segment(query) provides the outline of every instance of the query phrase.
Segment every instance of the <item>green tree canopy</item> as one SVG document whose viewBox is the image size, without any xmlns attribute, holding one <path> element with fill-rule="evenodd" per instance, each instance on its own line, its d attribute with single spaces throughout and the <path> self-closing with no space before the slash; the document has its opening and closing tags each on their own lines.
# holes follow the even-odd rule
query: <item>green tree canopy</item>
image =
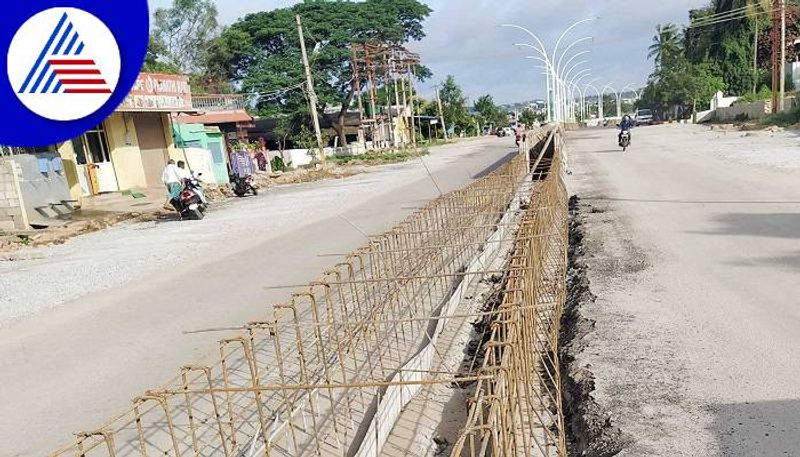
<svg viewBox="0 0 800 457">
<path fill-rule="evenodd" d="M 526 125 L 526 126 L 530 126 L 538 123 L 544 120 L 544 115 L 535 113 L 531 108 L 527 108 L 522 111 L 519 117 L 519 122 Z"/>
<path fill-rule="evenodd" d="M 448 129 L 452 129 L 457 132 L 461 132 L 466 130 L 471 127 L 472 121 L 466 107 L 467 99 L 463 92 L 462 88 L 457 84 L 454 75 L 448 75 L 440 90 L 439 94 L 442 104 L 442 109 L 446 125 Z"/>
<path fill-rule="evenodd" d="M 153 18 L 153 30 L 152 37 L 160 51 L 160 58 L 162 62 L 173 67 L 186 74 L 200 72 L 205 70 L 208 51 L 212 42 L 218 34 L 219 26 L 217 18 L 218 12 L 213 0 L 173 0 L 172 6 L 168 8 L 159 8 L 154 11 Z"/>
<path fill-rule="evenodd" d="M 301 16 L 314 79 L 315 89 L 319 98 L 318 112 L 334 107 L 339 109 L 338 121 L 334 126 L 345 145 L 344 124 L 345 114 L 352 104 L 354 96 L 353 72 L 351 62 L 351 43 L 387 43 L 401 45 L 424 37 L 423 22 L 432 10 L 418 0 L 367 0 L 359 2 L 351 1 L 313 1 L 309 0 L 291 7 L 272 10 L 248 15 L 225 30 L 212 49 L 211 71 L 223 74 L 237 85 L 243 92 L 264 94 L 256 100 L 259 114 L 270 115 L 281 113 L 308 116 L 307 102 L 303 92 L 297 89 L 305 80 L 295 16 Z"/>
<path fill-rule="evenodd" d="M 478 119 L 481 124 L 486 125 L 502 126 L 507 124 L 507 118 L 500 107 L 496 105 L 492 96 L 487 94 L 482 96 L 477 99 L 474 105 L 474 108 L 478 115 Z"/>
</svg>

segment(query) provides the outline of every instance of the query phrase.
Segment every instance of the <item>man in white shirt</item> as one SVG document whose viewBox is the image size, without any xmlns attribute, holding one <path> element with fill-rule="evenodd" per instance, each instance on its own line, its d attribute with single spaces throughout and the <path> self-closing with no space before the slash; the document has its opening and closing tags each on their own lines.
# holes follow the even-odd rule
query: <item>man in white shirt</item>
<svg viewBox="0 0 800 457">
<path fill-rule="evenodd" d="M 176 165 L 174 160 L 169 160 L 162 174 L 162 180 L 168 191 L 168 199 L 164 206 L 165 209 L 173 209 L 173 208 L 170 202 L 179 196 L 182 189 L 182 172 Z"/>
</svg>

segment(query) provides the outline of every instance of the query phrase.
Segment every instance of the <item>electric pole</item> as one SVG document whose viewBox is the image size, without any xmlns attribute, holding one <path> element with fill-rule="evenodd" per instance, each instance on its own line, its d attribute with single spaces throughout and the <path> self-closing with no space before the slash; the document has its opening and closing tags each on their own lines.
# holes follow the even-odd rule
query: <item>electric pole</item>
<svg viewBox="0 0 800 457">
<path fill-rule="evenodd" d="M 780 68 L 779 61 L 780 49 L 779 51 L 780 33 L 780 8 L 781 0 L 774 0 L 773 3 L 772 26 L 772 31 L 771 35 L 772 41 L 772 108 L 771 110 L 773 114 L 778 112 L 780 76 L 779 74 Z"/>
<path fill-rule="evenodd" d="M 302 24 L 300 15 L 296 15 L 296 19 L 300 41 L 301 48 L 304 67 L 305 67 L 306 81 L 309 99 L 310 110 L 313 122 L 319 154 L 319 161 L 325 162 L 325 155 L 317 109 L 317 96 L 315 92 L 312 74 L 305 44 Z"/>
<path fill-rule="evenodd" d="M 444 117 L 442 104 L 440 96 L 438 87 L 436 87 L 436 95 L 438 107 L 439 115 L 442 125 L 444 136 L 445 141 L 449 141 L 447 128 Z"/>
<path fill-rule="evenodd" d="M 786 79 L 786 0 L 781 0 L 780 8 L 781 20 L 781 41 L 780 64 L 780 93 L 779 108 L 780 112 L 784 112 Z"/>
</svg>

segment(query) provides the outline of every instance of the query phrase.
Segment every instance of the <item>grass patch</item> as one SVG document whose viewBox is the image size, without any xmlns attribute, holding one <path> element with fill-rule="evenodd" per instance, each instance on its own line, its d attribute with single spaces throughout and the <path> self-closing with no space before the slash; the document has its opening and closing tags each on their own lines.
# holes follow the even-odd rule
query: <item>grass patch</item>
<svg viewBox="0 0 800 457">
<path fill-rule="evenodd" d="M 424 148 L 416 150 L 394 150 L 375 152 L 370 152 L 366 154 L 354 156 L 337 156 L 329 159 L 333 162 L 341 165 L 350 164 L 356 164 L 377 165 L 404 162 L 422 156 L 428 155 L 429 151 Z"/>
</svg>

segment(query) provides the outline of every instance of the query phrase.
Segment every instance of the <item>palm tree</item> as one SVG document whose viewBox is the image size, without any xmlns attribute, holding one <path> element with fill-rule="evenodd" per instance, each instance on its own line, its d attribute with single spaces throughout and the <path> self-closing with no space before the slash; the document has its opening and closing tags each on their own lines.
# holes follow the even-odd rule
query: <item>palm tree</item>
<svg viewBox="0 0 800 457">
<path fill-rule="evenodd" d="M 672 23 L 668 23 L 665 25 L 658 25 L 656 28 L 656 33 L 653 37 L 653 42 L 649 48 L 648 59 L 653 59 L 657 68 L 660 68 L 664 63 L 669 64 L 674 57 L 677 56 L 681 49 L 681 33 L 676 25 Z"/>
</svg>

